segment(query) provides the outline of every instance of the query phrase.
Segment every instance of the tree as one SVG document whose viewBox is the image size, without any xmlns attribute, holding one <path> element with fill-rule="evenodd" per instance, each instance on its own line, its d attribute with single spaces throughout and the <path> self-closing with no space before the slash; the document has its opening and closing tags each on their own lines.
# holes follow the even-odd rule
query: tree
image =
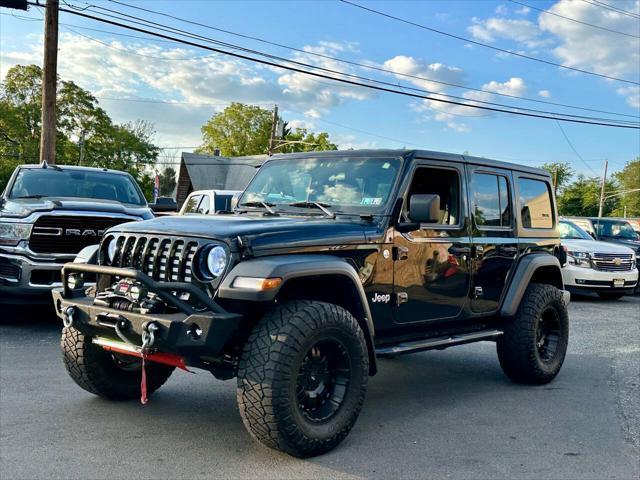
<svg viewBox="0 0 640 480">
<path fill-rule="evenodd" d="M 256 106 L 247 105 L 240 103 L 233 103 L 221 112 L 215 114 L 201 129 L 203 136 L 203 145 L 198 149 L 198 153 L 213 154 L 216 148 L 220 149 L 221 154 L 225 156 L 238 156 L 263 154 L 267 151 L 271 130 L 273 113 L 269 111 Z"/>
<path fill-rule="evenodd" d="M 552 162 L 554 163 L 546 163 L 542 165 L 542 168 L 548 171 L 550 174 L 554 183 L 554 188 L 556 195 L 567 185 L 568 185 L 571 179 L 574 174 L 574 171 L 568 163 Z"/>
<path fill-rule="evenodd" d="M 211 154 L 218 148 L 223 156 L 236 156 L 266 154 L 268 149 L 273 120 L 273 112 L 256 106 L 247 105 L 240 103 L 233 103 L 223 111 L 215 114 L 211 118 L 201 129 L 203 136 L 203 144 L 197 151 L 198 153 Z M 292 141 L 299 142 L 280 147 L 275 151 L 286 153 L 308 151 L 336 150 L 337 146 L 330 142 L 328 133 L 324 132 L 315 134 L 303 128 L 298 128 L 293 131 L 288 128 L 285 121 L 284 137 L 283 141 Z"/>
<path fill-rule="evenodd" d="M 563 215 L 580 216 L 598 216 L 601 184 L 601 180 L 597 178 L 587 178 L 580 174 L 576 180 L 565 188 L 562 194 L 559 198 L 558 205 L 559 212 Z M 609 216 L 616 208 L 619 201 L 616 197 L 604 203 L 603 216 Z M 611 180 L 607 180 L 605 187 L 606 192 L 618 189 L 615 181 Z"/>
<path fill-rule="evenodd" d="M 634 160 L 627 162 L 623 170 L 613 175 L 619 184 L 619 190 L 624 191 L 640 189 L 640 156 Z M 620 200 L 614 214 L 622 217 L 625 211 L 625 206 L 627 216 L 634 217 L 640 216 L 640 191 L 626 193 L 616 198 Z"/>
<path fill-rule="evenodd" d="M 173 193 L 176 186 L 176 173 L 175 169 L 171 167 L 167 167 L 160 175 L 160 196 L 171 196 Z"/>
<path fill-rule="evenodd" d="M 57 93 L 57 130 L 56 161 L 60 164 L 76 164 L 80 162 L 79 138 L 84 137 L 84 165 L 110 168 L 128 171 L 139 181 L 148 199 L 152 195 L 153 182 L 147 171 L 147 167 L 155 163 L 159 150 L 153 143 L 154 130 L 151 123 L 140 121 L 118 125 L 114 124 L 93 95 L 72 82 L 58 79 Z M 37 163 L 39 159 L 41 107 L 41 87 L 42 69 L 35 65 L 11 67 L 0 87 L 0 191 L 4 188 L 9 177 L 16 166 L 23 163 Z"/>
</svg>

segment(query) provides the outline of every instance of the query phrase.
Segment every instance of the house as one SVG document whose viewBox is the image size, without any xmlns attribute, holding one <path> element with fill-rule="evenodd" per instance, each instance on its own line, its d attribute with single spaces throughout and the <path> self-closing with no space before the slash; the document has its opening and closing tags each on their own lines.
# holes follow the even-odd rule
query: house
<svg viewBox="0 0 640 480">
<path fill-rule="evenodd" d="M 182 152 L 177 182 L 176 195 L 176 201 L 179 208 L 190 193 L 195 190 L 213 189 L 230 190 L 243 190 L 255 174 L 257 170 L 267 157 L 263 156 L 233 157 L 213 156 Z"/>
</svg>

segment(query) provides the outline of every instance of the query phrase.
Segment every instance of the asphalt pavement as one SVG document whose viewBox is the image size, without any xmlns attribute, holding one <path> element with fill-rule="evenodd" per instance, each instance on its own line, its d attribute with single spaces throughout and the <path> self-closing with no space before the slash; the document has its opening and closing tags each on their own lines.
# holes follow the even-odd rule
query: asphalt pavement
<svg viewBox="0 0 640 480">
<path fill-rule="evenodd" d="M 569 352 L 560 375 L 549 385 L 534 387 L 511 384 L 501 372 L 493 343 L 482 343 L 380 361 L 380 373 L 371 379 L 362 415 L 348 437 L 334 452 L 304 461 L 265 448 L 253 441 L 244 429 L 236 407 L 234 381 L 220 382 L 207 373 L 175 373 L 144 407 L 135 402 L 111 403 L 93 396 L 77 387 L 65 373 L 58 344 L 61 325 L 45 312 L 0 308 L 0 478 L 105 478 L 434 478 L 479 479 L 515 478 L 538 479 L 638 479 L 640 475 L 640 297 L 626 297 L 616 302 L 585 298 L 574 300 L 570 307 L 571 331 Z"/>
</svg>

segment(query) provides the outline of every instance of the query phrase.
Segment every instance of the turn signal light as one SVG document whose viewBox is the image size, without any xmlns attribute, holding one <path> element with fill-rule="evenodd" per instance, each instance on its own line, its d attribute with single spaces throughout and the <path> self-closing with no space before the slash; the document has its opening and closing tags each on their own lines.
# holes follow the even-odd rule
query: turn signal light
<svg viewBox="0 0 640 480">
<path fill-rule="evenodd" d="M 278 288 L 282 283 L 282 278 L 264 278 L 242 277 L 237 277 L 234 281 L 232 286 L 235 288 L 250 289 L 248 290 L 261 291 L 268 290 Z"/>
</svg>

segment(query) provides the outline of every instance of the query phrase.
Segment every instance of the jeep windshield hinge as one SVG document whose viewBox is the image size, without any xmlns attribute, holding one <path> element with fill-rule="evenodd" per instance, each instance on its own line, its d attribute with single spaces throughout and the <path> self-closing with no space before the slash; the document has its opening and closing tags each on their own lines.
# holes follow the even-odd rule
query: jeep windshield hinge
<svg viewBox="0 0 640 480">
<path fill-rule="evenodd" d="M 399 246 L 394 246 L 392 250 L 393 259 L 394 261 L 403 260 L 407 260 L 409 255 L 409 250 L 407 247 Z"/>
<path fill-rule="evenodd" d="M 242 259 L 249 258 L 253 257 L 254 255 L 253 251 L 249 237 L 245 236 L 241 236 L 239 235 L 236 239 L 241 256 Z"/>
</svg>

